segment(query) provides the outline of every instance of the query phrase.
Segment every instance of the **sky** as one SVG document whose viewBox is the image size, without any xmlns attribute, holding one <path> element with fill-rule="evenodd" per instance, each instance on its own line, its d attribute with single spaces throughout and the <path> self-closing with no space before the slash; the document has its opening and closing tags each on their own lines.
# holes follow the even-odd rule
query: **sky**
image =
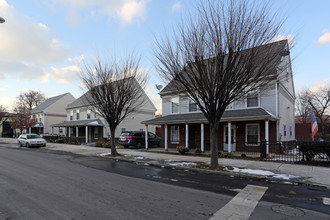
<svg viewBox="0 0 330 220">
<path fill-rule="evenodd" d="M 161 112 L 161 100 L 156 89 L 155 84 L 167 85 L 160 77 L 154 66 L 155 60 L 153 50 L 155 38 L 171 32 L 176 25 L 189 13 L 194 12 L 197 1 L 191 0 L 49 0 L 0 0 L 0 14 L 6 21 L 0 25 L 0 104 L 12 110 L 16 97 L 22 92 L 29 90 L 37 90 L 50 97 L 69 92 L 77 98 L 84 93 L 79 75 L 83 62 L 97 55 L 105 59 L 115 56 L 122 57 L 132 52 L 141 56 L 140 68 L 148 72 L 148 83 L 145 90 L 157 109 Z M 295 39 L 291 54 L 294 81 L 296 93 L 303 89 L 310 88 L 317 88 L 325 84 L 330 84 L 330 0 L 274 0 L 270 1 L 272 9 L 277 10 L 287 17 L 283 30 L 280 35 Z"/>
</svg>

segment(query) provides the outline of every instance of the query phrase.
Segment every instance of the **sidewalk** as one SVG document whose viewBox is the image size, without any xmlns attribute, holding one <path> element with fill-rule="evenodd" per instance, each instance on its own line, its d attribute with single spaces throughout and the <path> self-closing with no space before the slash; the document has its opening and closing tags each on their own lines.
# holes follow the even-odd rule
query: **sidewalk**
<svg viewBox="0 0 330 220">
<path fill-rule="evenodd" d="M 168 153 L 161 148 L 152 148 L 147 151 L 143 149 L 131 149 L 117 148 L 118 153 L 122 155 L 115 158 L 116 159 L 129 161 L 162 167 L 173 167 L 187 169 L 193 169 L 200 172 L 208 172 L 217 173 L 222 175 L 241 176 L 274 180 L 284 182 L 289 184 L 296 183 L 300 183 L 325 187 L 330 188 L 330 168 L 324 167 L 301 165 L 282 163 L 235 159 L 219 158 L 219 164 L 220 170 L 200 169 L 210 164 L 210 158 L 206 157 L 185 155 L 176 154 L 175 150 Z M 106 156 L 110 154 L 111 150 L 107 148 L 100 148 L 84 145 L 71 145 L 63 144 L 47 143 L 47 147 L 45 149 L 50 150 L 70 152 L 87 156 Z M 13 143 L 17 143 L 17 139 L 0 138 L 0 142 Z"/>
</svg>

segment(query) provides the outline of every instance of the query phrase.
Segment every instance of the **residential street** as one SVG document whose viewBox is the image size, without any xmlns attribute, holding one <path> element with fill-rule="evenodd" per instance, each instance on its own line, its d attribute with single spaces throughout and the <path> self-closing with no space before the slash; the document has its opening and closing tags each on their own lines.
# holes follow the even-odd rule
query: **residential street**
<svg viewBox="0 0 330 220">
<path fill-rule="evenodd" d="M 24 148 L 19 148 L 14 144 L 0 144 L 0 191 L 1 195 L 0 206 L 0 219 L 156 219 L 208 219 L 219 210 L 219 215 L 223 216 L 223 206 L 227 205 L 225 211 L 230 210 L 231 200 L 243 189 L 249 185 L 266 187 L 260 201 L 255 203 L 256 207 L 252 207 L 250 219 L 329 219 L 329 205 L 325 205 L 322 199 L 329 196 L 329 190 L 322 188 L 256 181 L 222 176 L 213 174 L 200 174 L 195 172 L 175 169 L 160 168 L 127 162 L 112 160 L 106 158 L 92 157 L 63 152 L 51 151 L 41 148 L 30 149 Z M 244 209 L 239 211 L 244 214 Z"/>
</svg>

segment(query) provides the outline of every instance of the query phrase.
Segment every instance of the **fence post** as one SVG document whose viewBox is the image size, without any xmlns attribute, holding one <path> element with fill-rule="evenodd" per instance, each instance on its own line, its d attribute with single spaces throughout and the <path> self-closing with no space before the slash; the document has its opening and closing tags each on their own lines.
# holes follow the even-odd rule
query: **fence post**
<svg viewBox="0 0 330 220">
<path fill-rule="evenodd" d="M 266 158 L 266 142 L 264 139 L 262 142 L 261 140 L 260 147 L 260 160 L 264 160 L 262 159 Z"/>
</svg>

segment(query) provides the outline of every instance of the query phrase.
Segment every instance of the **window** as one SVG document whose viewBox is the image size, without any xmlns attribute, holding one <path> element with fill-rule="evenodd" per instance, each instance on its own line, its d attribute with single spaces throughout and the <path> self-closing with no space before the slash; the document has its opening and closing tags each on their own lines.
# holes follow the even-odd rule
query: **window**
<svg viewBox="0 0 330 220">
<path fill-rule="evenodd" d="M 233 109 L 233 103 L 231 103 L 225 108 L 228 109 Z"/>
<path fill-rule="evenodd" d="M 246 141 L 247 145 L 259 145 L 260 140 L 259 129 L 259 124 L 246 124 Z"/>
<path fill-rule="evenodd" d="M 179 143 L 179 126 L 171 126 L 171 143 Z"/>
<path fill-rule="evenodd" d="M 79 115 L 80 117 L 79 111 L 78 109 L 76 112 L 76 119 L 79 120 Z"/>
<path fill-rule="evenodd" d="M 258 93 L 260 92 L 256 91 L 254 92 L 248 93 L 247 96 L 247 107 L 258 107 L 259 105 L 259 97 Z"/>
<path fill-rule="evenodd" d="M 120 129 L 121 133 L 122 133 L 126 132 L 126 128 L 122 128 Z"/>
<path fill-rule="evenodd" d="M 290 132 L 289 130 L 290 134 L 290 138 L 292 135 L 292 126 L 290 126 Z"/>
<path fill-rule="evenodd" d="M 289 78 L 289 71 L 290 67 L 289 69 L 289 63 L 286 63 L 286 79 L 288 82 Z"/>
<path fill-rule="evenodd" d="M 39 118 L 39 122 L 43 121 L 41 120 L 43 119 Z"/>
<path fill-rule="evenodd" d="M 87 119 L 90 119 L 91 117 L 91 110 L 88 109 L 87 112 Z"/>
<path fill-rule="evenodd" d="M 171 113 L 179 113 L 179 96 L 175 96 L 177 97 L 172 97 L 171 100 Z"/>
<path fill-rule="evenodd" d="M 98 115 L 96 111 L 94 114 L 94 118 L 98 118 Z"/>
<path fill-rule="evenodd" d="M 190 97 L 189 99 L 189 112 L 197 112 L 198 110 L 198 106 Z"/>
<path fill-rule="evenodd" d="M 70 114 L 70 120 L 73 120 L 73 111 L 71 109 Z"/>
<path fill-rule="evenodd" d="M 287 133 L 286 130 L 286 125 L 283 125 L 283 133 L 285 137 Z"/>
<path fill-rule="evenodd" d="M 148 132 L 148 137 L 151 138 L 156 138 L 156 135 L 150 132 Z"/>
</svg>

